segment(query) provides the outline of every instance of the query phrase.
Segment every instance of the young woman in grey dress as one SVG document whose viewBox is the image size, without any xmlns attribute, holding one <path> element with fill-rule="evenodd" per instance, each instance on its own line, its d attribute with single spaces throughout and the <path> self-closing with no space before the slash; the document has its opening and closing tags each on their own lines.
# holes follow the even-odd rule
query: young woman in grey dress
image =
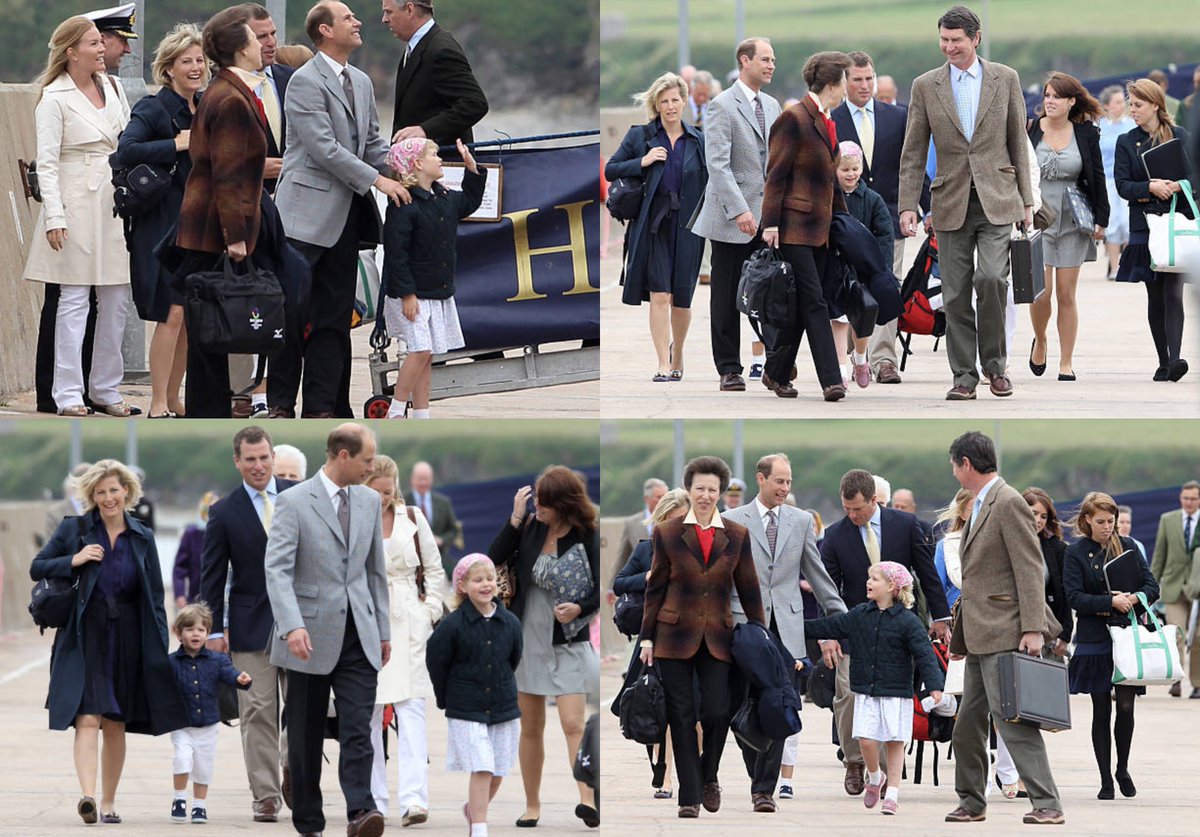
<svg viewBox="0 0 1200 837">
<path fill-rule="evenodd" d="M 1044 87 L 1042 109 L 1045 115 L 1030 122 L 1029 137 L 1036 151 L 1041 178 L 1040 187 L 1043 203 L 1057 210 L 1057 219 L 1042 235 L 1046 290 L 1029 308 L 1035 336 L 1031 348 L 1029 366 L 1035 376 L 1045 373 L 1048 354 L 1047 329 L 1052 311 L 1052 298 L 1058 302 L 1057 327 L 1060 344 L 1058 381 L 1074 381 L 1073 353 L 1078 329 L 1076 291 L 1080 267 L 1086 261 L 1096 261 L 1095 241 L 1103 241 L 1110 213 L 1098 130 L 1093 121 L 1103 113 L 1099 104 L 1074 76 L 1052 72 Z M 1093 222 L 1086 231 L 1080 228 L 1068 193 L 1075 189 L 1092 212 Z"/>
<path fill-rule="evenodd" d="M 590 642 L 589 623 L 599 607 L 599 540 L 596 508 L 588 497 L 584 483 L 571 469 L 561 466 L 550 466 L 540 475 L 534 487 L 522 486 L 515 494 L 512 514 L 487 552 L 497 567 L 507 566 L 517 585 L 509 608 L 522 623 L 524 652 L 516 674 L 521 721 L 519 757 L 527 809 L 517 821 L 517 827 L 536 827 L 541 814 L 540 785 L 545 756 L 543 744 L 547 697 L 554 696 L 567 745 L 568 765 L 573 765 L 584 730 L 587 692 L 598 677 L 598 658 Z M 558 601 L 546 587 L 555 563 L 582 549 L 590 575 L 590 589 L 575 601 Z M 591 788 L 578 782 L 580 801 L 574 812 L 591 828 L 600 825 Z M 529 507 L 531 496 L 536 498 L 533 508 Z"/>
</svg>

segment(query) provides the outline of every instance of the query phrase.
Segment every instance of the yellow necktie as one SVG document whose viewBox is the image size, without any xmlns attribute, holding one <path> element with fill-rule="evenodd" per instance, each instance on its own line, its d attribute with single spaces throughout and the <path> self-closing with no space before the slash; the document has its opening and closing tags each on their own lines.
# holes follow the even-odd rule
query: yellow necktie
<svg viewBox="0 0 1200 837">
<path fill-rule="evenodd" d="M 878 540 L 872 526 L 868 523 L 866 527 L 867 531 L 866 549 L 871 565 L 879 563 L 880 559 L 880 550 Z"/>
<path fill-rule="evenodd" d="M 865 159 L 868 166 L 872 165 L 874 141 L 874 132 L 870 113 L 864 108 L 860 110 L 860 124 L 858 132 L 861 146 L 863 150 Z"/>
<path fill-rule="evenodd" d="M 263 508 L 262 521 L 264 529 L 268 534 L 273 514 L 273 505 L 266 491 L 261 489 L 258 493 L 263 502 Z"/>
<path fill-rule="evenodd" d="M 260 72 L 256 75 L 260 80 L 259 97 L 263 104 L 269 127 L 277 148 L 281 148 L 281 115 L 279 103 L 271 80 L 264 72 Z"/>
</svg>

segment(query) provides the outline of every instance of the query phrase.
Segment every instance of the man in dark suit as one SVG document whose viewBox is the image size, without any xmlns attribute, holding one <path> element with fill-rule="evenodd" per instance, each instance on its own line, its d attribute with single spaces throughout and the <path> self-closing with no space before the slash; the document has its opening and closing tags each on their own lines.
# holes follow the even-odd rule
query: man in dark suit
<svg viewBox="0 0 1200 837">
<path fill-rule="evenodd" d="M 234 464 L 242 478 L 241 486 L 210 507 L 201 562 L 201 597 L 213 609 L 213 626 L 225 626 L 225 589 L 231 566 L 232 582 L 229 593 L 228 629 L 211 634 L 209 649 L 231 654 L 237 667 L 253 676 L 251 689 L 239 692 L 239 717 L 245 764 L 253 799 L 253 813 L 255 822 L 276 822 L 282 799 L 289 804 L 286 737 L 280 736 L 280 716 L 286 693 L 285 670 L 271 664 L 266 653 L 272 618 L 265 582 L 264 565 L 267 535 L 278 494 L 295 483 L 273 477 L 274 453 L 270 435 L 258 426 L 247 426 L 233 436 Z M 284 765 L 283 784 L 280 780 L 280 764 Z"/>
<path fill-rule="evenodd" d="M 884 507 L 875 501 L 875 480 L 870 472 L 855 468 L 842 477 L 839 492 L 846 517 L 828 527 L 821 545 L 822 560 L 848 610 L 867 601 L 866 582 L 870 566 L 881 561 L 892 561 L 902 564 L 919 580 L 928 602 L 935 635 L 944 641 L 949 639 L 949 608 L 933 559 L 934 550 L 914 515 Z M 844 787 L 848 794 L 857 795 L 863 791 L 863 761 L 860 747 L 852 735 L 854 698 L 849 685 L 850 647 L 843 649 L 836 640 L 821 641 L 823 659 L 829 668 L 837 667 L 836 694 L 833 708 L 846 768 Z"/>
<path fill-rule="evenodd" d="M 443 146 L 454 146 L 457 138 L 468 144 L 473 142 L 472 129 L 488 111 L 488 102 L 459 43 L 451 34 L 437 25 L 433 18 L 433 4 L 428 0 L 382 0 L 383 20 L 396 38 L 408 42 L 397 72 L 392 143 L 412 137 L 425 137 Z"/>
<path fill-rule="evenodd" d="M 411 504 L 420 509 L 428 522 L 442 556 L 443 566 L 447 573 L 447 579 L 451 579 L 456 561 L 451 552 L 452 547 L 463 547 L 461 525 L 456 516 L 450 498 L 444 494 L 433 491 L 434 475 L 433 469 L 428 462 L 421 461 L 414 464 L 410 476 Z"/>
<path fill-rule="evenodd" d="M 898 277 L 902 275 L 904 252 L 904 238 L 899 227 L 898 210 L 900 159 L 905 134 L 906 110 L 874 98 L 876 79 L 872 58 L 863 51 L 849 52 L 852 64 L 847 76 L 847 99 L 831 113 L 840 140 L 854 141 L 863 149 L 864 155 L 862 178 L 868 187 L 880 194 L 887 206 L 892 221 L 895 243 L 892 271 Z M 896 320 L 875 328 L 867 348 L 871 367 L 878 383 L 900 384 L 895 347 L 896 339 Z M 928 182 L 927 178 L 922 193 L 922 207 L 928 208 Z"/>
<path fill-rule="evenodd" d="M 291 67 L 276 63 L 277 28 L 268 10 L 260 4 L 251 3 L 246 5 L 250 13 L 249 24 L 261 46 L 263 67 L 261 72 L 262 80 L 254 91 L 263 104 L 268 123 L 268 155 L 264 177 L 264 184 L 268 192 L 273 193 L 282 165 L 283 153 L 286 147 L 286 116 L 284 108 L 287 86 L 294 71 Z"/>
</svg>

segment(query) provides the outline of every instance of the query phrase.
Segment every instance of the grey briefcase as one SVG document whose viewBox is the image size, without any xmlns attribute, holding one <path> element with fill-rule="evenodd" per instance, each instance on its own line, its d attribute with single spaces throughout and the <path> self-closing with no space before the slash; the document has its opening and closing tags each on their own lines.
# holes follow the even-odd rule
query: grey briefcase
<svg viewBox="0 0 1200 837">
<path fill-rule="evenodd" d="M 1000 687 L 1001 715 L 1006 721 L 1034 726 L 1049 732 L 1057 732 L 1071 728 L 1067 664 L 1017 652 L 1012 652 L 998 657 Z"/>
<path fill-rule="evenodd" d="M 1035 230 L 1027 235 L 1023 229 L 1021 236 L 1010 240 L 1011 273 L 1014 302 L 1018 304 L 1033 303 L 1045 290 L 1045 281 L 1043 252 L 1042 231 Z"/>
</svg>

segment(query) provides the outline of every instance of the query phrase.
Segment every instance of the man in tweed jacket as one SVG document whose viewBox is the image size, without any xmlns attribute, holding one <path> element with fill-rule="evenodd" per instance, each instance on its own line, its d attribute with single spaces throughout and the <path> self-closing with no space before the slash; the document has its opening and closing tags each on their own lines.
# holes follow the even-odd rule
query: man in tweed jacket
<svg viewBox="0 0 1200 837">
<path fill-rule="evenodd" d="M 384 824 L 371 793 L 372 750 L 370 722 L 375 702 L 377 675 L 390 656 L 389 608 L 379 495 L 362 485 L 373 465 L 377 442 L 372 432 L 359 424 L 343 424 L 334 429 L 327 438 L 327 461 L 315 477 L 279 495 L 270 526 L 265 559 L 266 585 L 275 621 L 270 644 L 270 663 L 288 669 L 288 731 L 289 767 L 293 785 L 293 823 L 299 833 L 320 833 L 325 826 L 320 785 L 324 725 L 331 687 L 338 707 L 340 755 L 339 774 L 350 820 L 349 837 L 378 837 Z"/>
<path fill-rule="evenodd" d="M 765 184 L 769 128 L 781 112 L 779 103 L 760 89 L 772 79 L 776 60 L 770 44 L 766 38 L 751 38 L 742 42 L 735 51 L 740 74 L 731 87 L 709 102 L 704 128 L 706 159 L 709 177 L 702 203 L 691 226 L 692 233 L 710 240 L 712 247 L 712 267 L 710 293 L 710 328 L 713 357 L 723 391 L 745 391 L 740 354 L 740 315 L 736 307 L 736 294 L 743 262 L 762 244 L 758 230 Z"/>
</svg>

